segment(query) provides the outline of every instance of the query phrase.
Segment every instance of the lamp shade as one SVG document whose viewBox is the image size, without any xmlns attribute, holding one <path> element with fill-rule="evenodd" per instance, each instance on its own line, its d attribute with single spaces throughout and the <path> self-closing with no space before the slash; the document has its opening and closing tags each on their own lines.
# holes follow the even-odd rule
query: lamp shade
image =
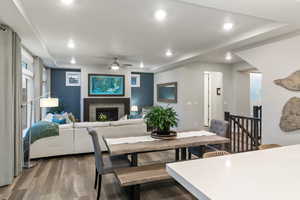
<svg viewBox="0 0 300 200">
<path fill-rule="evenodd" d="M 58 98 L 41 98 L 40 101 L 40 107 L 43 108 L 57 107 L 59 106 L 59 102 Z"/>
<path fill-rule="evenodd" d="M 134 105 L 132 106 L 131 107 L 131 111 L 134 112 L 138 112 L 138 106 Z"/>
</svg>

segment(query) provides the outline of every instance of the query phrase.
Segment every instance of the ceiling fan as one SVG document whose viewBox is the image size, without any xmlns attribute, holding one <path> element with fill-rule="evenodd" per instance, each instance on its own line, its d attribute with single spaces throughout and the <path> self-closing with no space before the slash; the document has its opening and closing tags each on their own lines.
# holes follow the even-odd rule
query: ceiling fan
<svg viewBox="0 0 300 200">
<path fill-rule="evenodd" d="M 126 64 L 128 63 L 124 64 L 120 64 L 118 57 L 114 57 L 114 61 L 113 62 L 110 66 L 109 68 L 114 71 L 117 71 L 121 68 L 130 67 L 134 66 L 131 64 Z"/>
</svg>

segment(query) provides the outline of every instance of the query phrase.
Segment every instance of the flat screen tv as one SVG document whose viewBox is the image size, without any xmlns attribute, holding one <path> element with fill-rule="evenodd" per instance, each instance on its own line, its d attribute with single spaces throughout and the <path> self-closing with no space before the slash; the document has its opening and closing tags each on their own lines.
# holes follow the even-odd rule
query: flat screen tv
<svg viewBox="0 0 300 200">
<path fill-rule="evenodd" d="M 124 96 L 125 94 L 125 77 L 124 75 L 120 75 L 100 74 L 89 74 L 88 93 L 89 96 Z"/>
</svg>

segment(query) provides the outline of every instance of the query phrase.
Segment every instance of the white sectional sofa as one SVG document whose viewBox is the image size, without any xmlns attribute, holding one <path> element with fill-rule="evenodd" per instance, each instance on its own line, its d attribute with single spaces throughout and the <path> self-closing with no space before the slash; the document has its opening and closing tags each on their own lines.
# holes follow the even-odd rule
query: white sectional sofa
<svg viewBox="0 0 300 200">
<path fill-rule="evenodd" d="M 59 136 L 56 136 L 45 138 L 40 139 L 33 143 L 30 148 L 30 152 L 31 158 L 38 158 L 55 156 L 64 155 L 87 153 L 94 152 L 91 138 L 87 131 L 87 128 L 92 128 L 96 130 L 98 134 L 100 145 L 103 150 L 107 150 L 107 148 L 103 140 L 102 141 L 102 136 L 109 138 L 116 138 L 125 137 L 147 135 L 147 128 L 145 123 L 143 119 L 135 119 L 133 120 L 126 120 L 106 122 L 83 122 L 71 124 L 63 125 L 59 125 Z"/>
</svg>

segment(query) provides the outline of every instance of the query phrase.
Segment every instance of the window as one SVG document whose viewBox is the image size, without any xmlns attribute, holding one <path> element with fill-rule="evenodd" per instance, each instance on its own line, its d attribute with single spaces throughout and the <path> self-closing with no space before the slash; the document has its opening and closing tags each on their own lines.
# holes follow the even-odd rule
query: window
<svg viewBox="0 0 300 200">
<path fill-rule="evenodd" d="M 49 81 L 50 77 L 50 69 L 47 68 L 43 68 L 42 75 L 42 95 L 40 96 L 46 97 L 50 96 L 50 79 Z M 44 119 L 45 118 L 47 114 L 47 110 L 49 109 L 45 108 L 41 108 L 42 119 Z"/>
<path fill-rule="evenodd" d="M 33 57 L 24 49 L 22 49 L 22 59 L 21 63 L 22 71 L 22 105 L 23 103 L 22 112 L 22 126 L 23 130 L 30 127 L 30 125 L 32 122 L 31 110 L 32 108 L 32 113 L 33 115 L 33 110 L 34 108 L 28 103 L 33 99 L 34 95 L 33 72 Z"/>
<path fill-rule="evenodd" d="M 253 106 L 260 106 L 262 103 L 262 91 L 261 93 L 262 87 L 262 74 L 260 73 L 250 73 L 250 97 L 251 111 L 252 113 Z"/>
<path fill-rule="evenodd" d="M 22 68 L 24 69 L 28 69 L 28 64 L 26 62 L 22 61 L 21 64 Z"/>
</svg>

